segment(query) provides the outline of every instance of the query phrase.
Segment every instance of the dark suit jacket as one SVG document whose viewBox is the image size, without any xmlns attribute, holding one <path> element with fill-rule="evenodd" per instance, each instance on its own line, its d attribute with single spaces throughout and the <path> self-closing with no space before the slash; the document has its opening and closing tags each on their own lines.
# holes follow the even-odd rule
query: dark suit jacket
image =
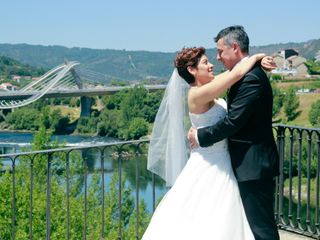
<svg viewBox="0 0 320 240">
<path fill-rule="evenodd" d="M 271 178 L 279 174 L 279 158 L 272 130 L 272 108 L 273 100 L 272 89 L 268 78 L 260 66 L 256 65 L 253 69 L 244 76 L 245 77 L 232 86 L 228 94 L 228 114 L 220 121 L 212 126 L 198 129 L 198 139 L 201 147 L 206 147 L 211 145 L 226 138 L 229 138 L 229 148 L 231 160 L 235 175 L 238 181 L 244 181 L 261 179 L 266 178 Z"/>
</svg>

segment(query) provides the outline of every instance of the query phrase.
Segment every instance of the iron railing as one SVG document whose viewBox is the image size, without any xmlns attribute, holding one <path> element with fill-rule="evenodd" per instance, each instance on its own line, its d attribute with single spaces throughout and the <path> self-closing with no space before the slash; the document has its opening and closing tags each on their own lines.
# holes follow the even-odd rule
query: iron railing
<svg viewBox="0 0 320 240">
<path fill-rule="evenodd" d="M 320 128 L 306 128 L 284 125 L 274 125 L 280 159 L 280 176 L 276 179 L 277 184 L 275 198 L 275 213 L 278 224 L 280 228 L 300 234 L 318 239 L 320 238 L 319 217 L 319 194 L 320 150 Z"/>
<path fill-rule="evenodd" d="M 3 169 L 0 178 L 0 187 L 7 188 L 6 192 L 0 190 L 0 203 L 7 206 L 0 208 L 0 239 L 56 239 L 124 239 L 124 231 L 128 231 L 128 223 L 124 221 L 124 211 L 127 215 L 128 210 L 124 204 L 127 185 L 123 183 L 123 165 L 128 159 L 135 160 L 135 180 L 134 211 L 135 230 L 130 239 L 140 239 L 144 230 L 140 218 L 140 194 L 139 187 L 141 176 L 139 167 L 144 159 L 138 156 L 145 156 L 147 139 L 139 141 L 134 141 L 102 144 L 78 147 L 69 147 L 46 150 L 7 154 L 0 155 L 0 163 Z M 112 202 L 106 195 L 110 190 L 107 184 L 106 173 L 116 173 L 117 177 L 117 200 Z M 93 209 L 90 197 L 91 185 L 94 173 L 99 179 L 98 184 L 99 188 L 91 197 L 98 201 Z M 155 189 L 156 179 L 154 175 L 149 174 L 152 187 L 152 207 L 151 212 L 155 209 L 156 195 Z M 60 197 L 60 203 L 55 202 L 58 198 L 54 196 L 62 192 L 57 192 L 57 183 L 63 185 L 64 197 Z M 58 208 L 64 208 L 63 216 L 56 216 Z M 95 223 L 89 222 L 90 214 L 96 214 L 93 218 L 99 218 L 100 220 L 95 219 Z M 72 208 L 72 204 L 79 203 L 80 209 Z M 44 223 L 39 231 L 39 217 Z M 105 208 L 111 208 L 112 218 L 105 215 L 111 212 Z M 44 201 L 38 201 L 38 196 L 45 197 Z M 106 166 L 106 163 L 111 161 L 113 166 Z M 28 223 L 26 226 L 26 214 L 28 214 Z M 91 158 L 95 158 L 95 163 L 90 162 Z M 71 187 L 75 183 L 82 186 Z M 28 213 L 24 212 L 27 204 Z M 56 221 L 60 218 L 63 224 Z M 45 206 L 37 206 L 45 202 Z M 96 232 L 99 227 L 98 238 Z M 23 195 L 24 200 L 19 199 Z M 92 211 L 100 211 L 97 214 Z M 78 181 L 73 180 L 76 176 Z M 73 218 L 77 218 L 75 222 Z"/>
<path fill-rule="evenodd" d="M 47 239 L 140 239 L 149 219 L 147 213 L 145 205 L 140 203 L 142 199 L 140 185 L 144 185 L 147 177 L 151 186 L 150 197 L 152 203 L 150 212 L 154 211 L 157 199 L 156 188 L 163 185 L 154 174 L 146 173 L 146 151 L 148 144 L 148 140 L 142 140 L 77 147 L 68 147 L 56 149 L 18 153 L 0 155 L 0 163 L 5 171 L 0 174 L 0 202 L 7 205 L 0 207 L 0 239 L 34 239 L 41 234 Z M 285 125 L 274 125 L 275 135 L 277 142 L 280 158 L 280 176 L 276 179 L 275 206 L 275 215 L 279 228 L 317 239 L 320 239 L 319 215 L 320 129 L 304 128 Z M 129 196 L 123 170 L 128 162 L 135 162 L 129 167 L 131 171 L 130 178 L 135 191 Z M 116 173 L 115 190 L 110 187 L 113 180 L 107 180 L 105 175 L 110 172 Z M 63 186 L 63 193 L 56 185 Z M 96 159 L 95 163 L 89 162 L 92 158 Z M 57 203 L 59 193 L 63 195 Z M 132 203 L 129 198 L 130 196 L 135 199 Z M 93 184 L 96 177 L 97 186 Z M 111 197 L 117 197 L 114 202 Z M 27 206 L 28 212 L 23 212 Z M 44 206 L 37 206 L 44 202 Z"/>
</svg>

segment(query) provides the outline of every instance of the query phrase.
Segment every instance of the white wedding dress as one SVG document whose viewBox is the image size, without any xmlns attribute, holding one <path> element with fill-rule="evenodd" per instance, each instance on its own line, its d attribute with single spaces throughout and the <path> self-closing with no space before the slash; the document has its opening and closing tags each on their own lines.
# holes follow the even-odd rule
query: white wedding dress
<svg viewBox="0 0 320 240">
<path fill-rule="evenodd" d="M 254 238 L 246 218 L 240 196 L 237 183 L 231 165 L 228 149 L 227 140 L 223 140 L 207 148 L 199 148 L 192 150 L 188 162 L 172 187 L 163 198 L 159 204 L 143 237 L 142 240 L 254 240 Z M 226 112 L 226 102 L 222 99 L 218 99 L 213 107 L 203 114 L 194 114 L 190 113 L 190 118 L 194 127 L 202 127 L 212 125 L 225 116 Z"/>
</svg>

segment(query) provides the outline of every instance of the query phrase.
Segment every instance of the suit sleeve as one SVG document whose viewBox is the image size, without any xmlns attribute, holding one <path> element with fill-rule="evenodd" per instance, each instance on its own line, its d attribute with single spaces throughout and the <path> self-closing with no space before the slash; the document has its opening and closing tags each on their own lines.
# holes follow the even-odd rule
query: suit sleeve
<svg viewBox="0 0 320 240">
<path fill-rule="evenodd" d="M 207 147 L 213 145 L 213 144 L 231 136 L 237 132 L 247 121 L 249 119 L 258 103 L 257 99 L 258 100 L 261 94 L 261 83 L 259 78 L 255 75 L 249 72 L 242 81 L 238 82 L 235 90 L 237 91 L 234 98 L 231 103 L 229 107 L 228 114 L 222 119 L 214 125 L 198 129 L 198 140 L 201 147 Z"/>
</svg>

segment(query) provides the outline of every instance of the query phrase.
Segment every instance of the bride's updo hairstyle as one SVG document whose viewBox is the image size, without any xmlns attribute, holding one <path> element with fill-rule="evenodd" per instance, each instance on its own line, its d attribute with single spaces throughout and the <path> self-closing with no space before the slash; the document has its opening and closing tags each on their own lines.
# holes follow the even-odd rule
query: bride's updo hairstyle
<svg viewBox="0 0 320 240">
<path fill-rule="evenodd" d="M 190 66 L 196 68 L 201 58 L 205 53 L 205 48 L 201 47 L 193 47 L 191 48 L 184 48 L 180 51 L 177 54 L 175 59 L 174 64 L 177 69 L 180 76 L 189 84 L 191 84 L 195 82 L 194 76 L 186 69 Z"/>
</svg>

